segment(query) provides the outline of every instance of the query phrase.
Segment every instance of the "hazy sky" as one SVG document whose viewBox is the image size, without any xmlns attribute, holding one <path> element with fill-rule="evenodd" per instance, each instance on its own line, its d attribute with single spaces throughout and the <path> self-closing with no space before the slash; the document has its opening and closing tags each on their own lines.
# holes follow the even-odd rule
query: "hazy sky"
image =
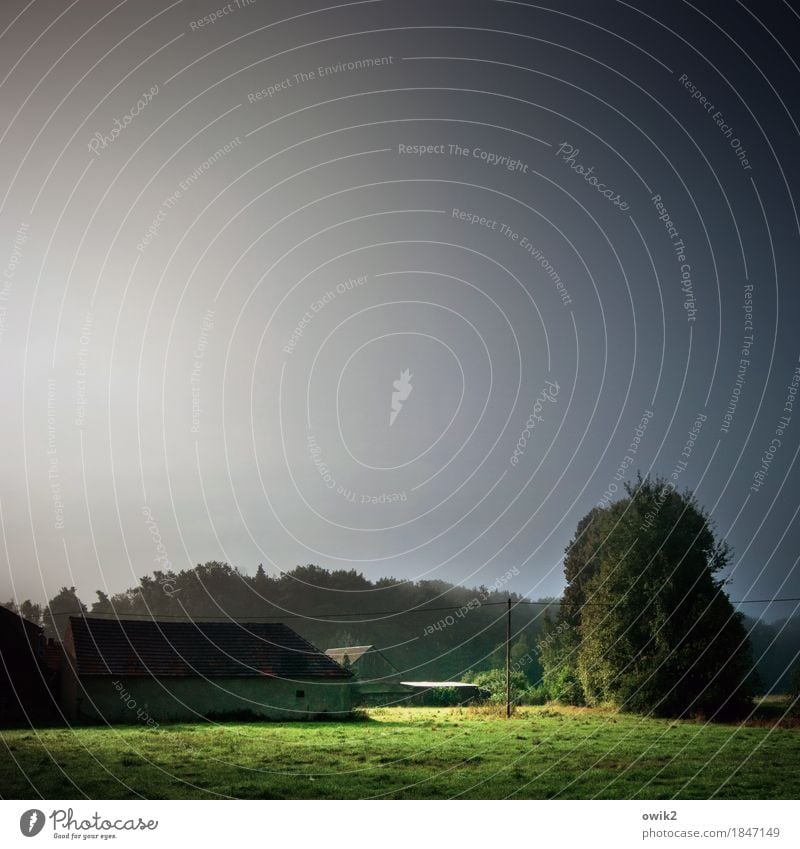
<svg viewBox="0 0 800 849">
<path fill-rule="evenodd" d="M 674 476 L 678 488 L 692 487 L 734 549 L 732 599 L 800 596 L 797 457 L 800 444 L 798 289 L 798 14 L 785 2 L 458 2 L 386 0 L 346 3 L 127 0 L 119 3 L 4 0 L 0 14 L 0 336 L 2 557 L 0 595 L 45 599 L 67 583 L 91 601 L 94 590 L 121 591 L 155 568 L 221 559 L 252 572 L 260 561 L 271 571 L 309 562 L 381 575 L 486 584 L 516 565 L 512 589 L 538 597 L 562 592 L 562 552 L 579 518 L 638 470 Z M 794 603 L 766 609 L 768 619 L 794 612 Z"/>
</svg>

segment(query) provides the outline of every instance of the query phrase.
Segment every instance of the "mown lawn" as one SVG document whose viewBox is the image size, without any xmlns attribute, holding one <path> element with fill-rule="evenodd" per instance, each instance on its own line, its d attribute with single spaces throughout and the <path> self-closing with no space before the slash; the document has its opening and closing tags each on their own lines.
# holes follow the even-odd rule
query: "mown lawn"
<svg viewBox="0 0 800 849">
<path fill-rule="evenodd" d="M 510 721 L 467 708 L 375 709 L 364 722 L 198 725 L 28 730 L 0 731 L 0 796 L 4 798 L 334 798 L 671 798 L 798 798 L 800 793 L 800 729 L 672 722 L 599 711 L 551 707 L 521 709 Z"/>
</svg>

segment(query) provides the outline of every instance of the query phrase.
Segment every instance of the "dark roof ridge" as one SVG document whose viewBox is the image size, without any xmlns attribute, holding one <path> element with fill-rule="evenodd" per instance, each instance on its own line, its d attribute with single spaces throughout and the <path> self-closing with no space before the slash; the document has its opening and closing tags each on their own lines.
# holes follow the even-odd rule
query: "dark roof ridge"
<svg viewBox="0 0 800 849">
<path fill-rule="evenodd" d="M 242 623 L 232 621 L 210 622 L 161 622 L 155 619 L 135 620 L 85 616 L 69 617 L 73 652 L 79 674 L 97 675 L 241 677 L 316 678 L 327 680 L 349 680 L 351 674 L 284 623 Z"/>
</svg>

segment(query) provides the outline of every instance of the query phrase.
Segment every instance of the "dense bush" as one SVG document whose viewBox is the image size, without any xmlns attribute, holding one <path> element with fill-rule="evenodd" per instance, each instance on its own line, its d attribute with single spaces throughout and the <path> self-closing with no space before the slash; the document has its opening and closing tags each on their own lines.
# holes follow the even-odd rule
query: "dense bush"
<svg viewBox="0 0 800 849">
<path fill-rule="evenodd" d="M 484 701 L 494 704 L 506 704 L 506 687 L 505 668 L 495 668 L 487 671 L 467 673 L 464 677 L 465 681 L 476 685 L 485 690 L 488 694 Z M 543 704 L 546 699 L 543 687 L 531 685 L 524 673 L 520 671 L 511 672 L 510 681 L 510 695 L 512 703 L 518 705 L 532 705 Z"/>
</svg>

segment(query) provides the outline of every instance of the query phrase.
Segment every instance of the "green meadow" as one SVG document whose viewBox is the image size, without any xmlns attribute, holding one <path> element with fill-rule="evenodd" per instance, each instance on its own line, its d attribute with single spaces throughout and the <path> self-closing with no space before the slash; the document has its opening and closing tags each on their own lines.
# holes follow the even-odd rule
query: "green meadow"
<svg viewBox="0 0 800 849">
<path fill-rule="evenodd" d="M 305 723 L 254 723 L 95 727 L 0 731 L 0 795 L 4 798 L 317 798 L 330 799 L 353 798 L 580 798 L 662 799 L 677 798 L 800 798 L 800 728 L 777 725 L 769 715 L 747 725 L 661 720 L 614 712 L 552 706 L 520 708 L 510 720 L 478 708 L 391 708 L 370 710 L 362 721 Z M 782 712 L 773 704 L 775 718 Z"/>
</svg>

